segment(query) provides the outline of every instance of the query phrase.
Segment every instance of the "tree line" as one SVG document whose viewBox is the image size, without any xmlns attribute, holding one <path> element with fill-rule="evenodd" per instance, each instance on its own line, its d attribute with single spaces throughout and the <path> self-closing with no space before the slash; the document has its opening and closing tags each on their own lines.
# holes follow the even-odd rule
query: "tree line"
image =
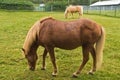
<svg viewBox="0 0 120 80">
<path fill-rule="evenodd" d="M 63 2 L 63 1 L 67 3 L 69 6 L 69 4 L 76 5 L 89 5 L 95 2 L 100 1 L 105 1 L 103 0 L 29 0 L 32 1 L 34 3 L 39 3 L 37 4 L 41 3 L 45 3 L 45 4 L 49 2 L 53 2 L 53 3 L 57 1 L 59 1 Z"/>
<path fill-rule="evenodd" d="M 45 7 L 46 11 L 50 11 L 51 9 L 55 11 L 58 10 L 58 11 L 65 10 L 66 6 L 71 5 L 89 5 L 93 3 L 99 1 L 103 1 L 101 0 L 0 0 L 0 9 L 8 9 L 12 10 L 10 9 L 15 10 L 34 10 L 35 6 L 34 4 L 39 4 L 44 3 L 45 5 Z"/>
</svg>

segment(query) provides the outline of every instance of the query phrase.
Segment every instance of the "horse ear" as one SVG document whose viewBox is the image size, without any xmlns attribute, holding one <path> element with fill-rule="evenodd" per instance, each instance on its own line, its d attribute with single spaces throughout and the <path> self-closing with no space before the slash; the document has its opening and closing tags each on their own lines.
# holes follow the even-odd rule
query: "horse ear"
<svg viewBox="0 0 120 80">
<path fill-rule="evenodd" d="M 25 49 L 23 48 L 22 49 L 22 50 L 25 54 Z"/>
</svg>

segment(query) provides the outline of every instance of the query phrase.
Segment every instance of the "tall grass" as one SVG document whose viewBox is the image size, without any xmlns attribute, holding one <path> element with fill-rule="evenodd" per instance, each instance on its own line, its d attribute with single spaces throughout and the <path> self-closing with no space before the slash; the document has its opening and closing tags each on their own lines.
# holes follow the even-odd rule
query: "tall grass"
<svg viewBox="0 0 120 80">
<path fill-rule="evenodd" d="M 119 21 L 120 23 L 120 18 L 109 17 L 94 15 L 86 15 L 82 16 L 85 18 L 89 18 L 94 20 L 98 23 L 104 26 L 104 27 L 106 31 L 106 39 L 103 57 L 103 63 L 102 68 L 93 75 L 90 75 L 86 74 L 91 68 L 92 64 L 92 60 L 91 55 L 89 61 L 86 65 L 79 77 L 75 79 L 71 78 L 73 72 L 77 70 L 79 66 L 82 61 L 82 55 L 81 48 L 78 48 L 73 50 L 69 50 L 55 49 L 56 53 L 57 63 L 59 70 L 58 76 L 56 77 L 52 77 L 51 72 L 52 74 L 53 67 L 49 57 L 49 54 L 46 59 L 47 67 L 46 65 L 47 69 L 44 71 L 40 70 L 42 59 L 43 48 L 41 47 L 39 47 L 38 52 L 39 60 L 38 58 L 36 69 L 35 71 L 29 71 L 27 66 L 27 62 L 25 58 L 24 60 L 24 56 L 21 51 L 25 37 L 29 29 L 34 23 L 36 21 L 43 17 L 48 16 L 52 16 L 57 19 L 61 20 L 65 20 L 65 21 L 69 20 L 73 20 L 73 18 L 65 19 L 64 18 L 64 13 L 62 12 L 21 12 L 23 11 L 16 12 L 0 11 L 0 80 L 116 80 L 120 79 L 120 34 L 120 26 Z M 74 19 L 78 18 L 77 17 L 77 15 L 75 15 Z"/>
</svg>

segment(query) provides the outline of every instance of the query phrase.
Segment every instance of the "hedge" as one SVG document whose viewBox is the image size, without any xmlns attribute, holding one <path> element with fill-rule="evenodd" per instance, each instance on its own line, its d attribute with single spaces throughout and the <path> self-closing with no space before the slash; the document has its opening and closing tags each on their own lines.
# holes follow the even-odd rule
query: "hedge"
<svg viewBox="0 0 120 80">
<path fill-rule="evenodd" d="M 64 11 L 66 7 L 68 4 L 66 1 L 55 1 L 53 2 L 48 2 L 44 5 L 46 5 L 46 10 L 49 11 L 51 10 L 52 7 L 52 10 L 57 11 Z"/>
<path fill-rule="evenodd" d="M 0 0 L 0 9 L 4 9 L 13 10 L 33 10 L 34 8 L 33 3 L 27 0 Z"/>
</svg>

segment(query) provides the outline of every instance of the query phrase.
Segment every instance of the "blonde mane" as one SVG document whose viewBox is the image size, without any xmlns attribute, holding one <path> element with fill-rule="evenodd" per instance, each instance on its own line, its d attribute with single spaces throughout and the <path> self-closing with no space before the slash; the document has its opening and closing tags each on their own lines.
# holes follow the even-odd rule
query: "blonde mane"
<svg viewBox="0 0 120 80">
<path fill-rule="evenodd" d="M 32 44 L 36 39 L 36 35 L 38 35 L 39 31 L 40 21 L 37 21 L 30 29 L 27 34 L 26 38 L 24 42 L 23 49 L 25 50 L 25 54 L 27 54 L 29 52 L 30 48 L 32 45 Z"/>
<path fill-rule="evenodd" d="M 36 22 L 30 29 L 27 34 L 26 38 L 24 42 L 23 49 L 25 50 L 25 54 L 26 54 L 30 51 L 30 47 L 31 47 L 33 42 L 36 40 L 36 36 L 39 35 L 40 25 L 41 23 L 49 19 L 54 19 L 51 17 L 46 17 L 44 18 L 43 18 Z"/>
<path fill-rule="evenodd" d="M 40 22 L 41 23 L 49 19 L 54 19 L 54 18 L 50 16 L 51 17 L 46 17 L 41 19 Z"/>
</svg>

